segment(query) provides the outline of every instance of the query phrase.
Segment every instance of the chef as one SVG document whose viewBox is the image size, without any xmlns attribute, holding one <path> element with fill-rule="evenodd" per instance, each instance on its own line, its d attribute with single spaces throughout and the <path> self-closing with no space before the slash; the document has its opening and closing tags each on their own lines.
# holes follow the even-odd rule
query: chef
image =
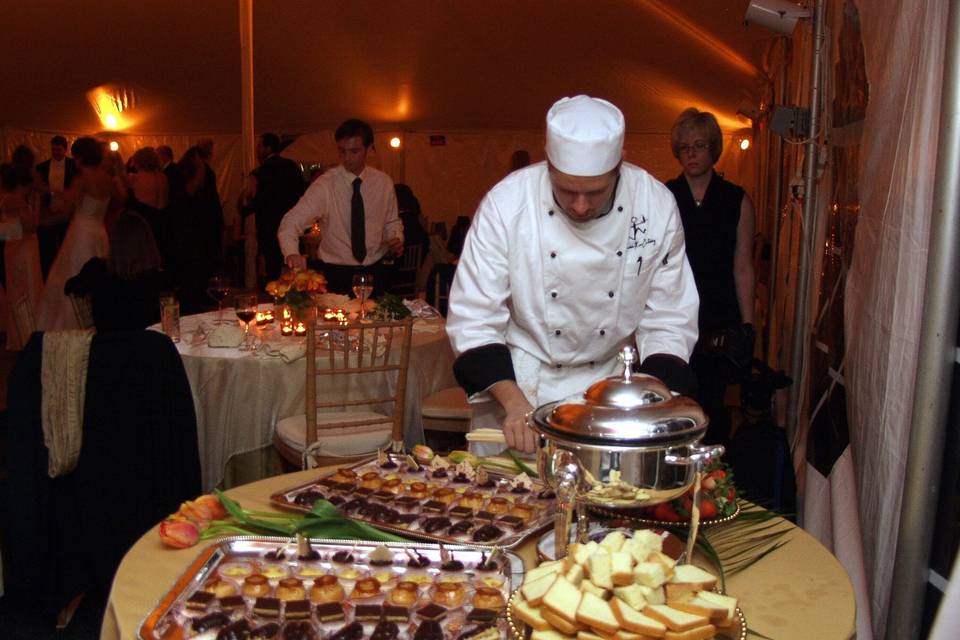
<svg viewBox="0 0 960 640">
<path fill-rule="evenodd" d="M 532 453 L 535 447 L 534 433 L 526 424 L 526 416 L 537 405 L 583 393 L 591 383 L 620 371 L 617 355 L 625 345 L 638 348 L 641 372 L 657 376 L 677 392 L 692 394 L 696 382 L 687 364 L 697 337 L 698 295 L 685 252 L 681 221 L 672 192 L 642 169 L 622 161 L 625 124 L 622 112 L 610 102 L 582 95 L 557 101 L 547 113 L 546 160 L 511 173 L 484 197 L 473 220 L 450 293 L 447 329 L 456 357 L 454 372 L 474 407 L 473 428 L 503 427 L 509 448 Z M 474 445 L 474 452 L 482 455 L 496 453 L 500 446 Z"/>
</svg>

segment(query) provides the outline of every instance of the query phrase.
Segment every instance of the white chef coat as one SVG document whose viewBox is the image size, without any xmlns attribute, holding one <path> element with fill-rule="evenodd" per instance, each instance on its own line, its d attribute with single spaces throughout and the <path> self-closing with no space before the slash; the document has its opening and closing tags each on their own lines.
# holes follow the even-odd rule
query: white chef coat
<svg viewBox="0 0 960 640">
<path fill-rule="evenodd" d="M 484 345 L 505 344 L 509 349 L 518 385 L 533 406 L 579 394 L 598 379 L 620 372 L 617 356 L 623 346 L 637 345 L 641 362 L 652 354 L 670 354 L 688 361 L 697 337 L 698 294 L 685 253 L 682 225 L 672 192 L 639 167 L 623 162 L 611 212 L 588 222 L 572 222 L 555 202 L 545 161 L 510 174 L 485 196 L 471 225 L 451 290 L 446 328 L 456 355 Z M 474 427 L 499 427 L 503 416 L 498 404 L 484 391 L 474 394 Z"/>
</svg>

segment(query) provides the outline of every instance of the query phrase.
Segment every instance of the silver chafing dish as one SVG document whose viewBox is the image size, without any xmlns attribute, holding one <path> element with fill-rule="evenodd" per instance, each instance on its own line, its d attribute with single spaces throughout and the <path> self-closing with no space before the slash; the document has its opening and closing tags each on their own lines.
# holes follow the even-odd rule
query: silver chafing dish
<svg viewBox="0 0 960 640">
<path fill-rule="evenodd" d="M 686 396 L 674 396 L 658 378 L 631 372 L 638 355 L 632 347 L 625 347 L 619 357 L 624 364 L 623 375 L 607 377 L 595 383 L 582 395 L 542 405 L 531 414 L 529 424 L 542 438 L 538 454 L 538 469 L 541 478 L 556 490 L 559 504 L 555 529 L 557 557 L 563 557 L 569 540 L 574 511 L 578 514 L 578 539 L 584 542 L 588 526 L 587 513 L 589 506 L 620 509 L 643 507 L 671 500 L 682 495 L 693 485 L 698 466 L 723 454 L 723 446 L 698 446 L 709 423 L 700 405 Z"/>
</svg>

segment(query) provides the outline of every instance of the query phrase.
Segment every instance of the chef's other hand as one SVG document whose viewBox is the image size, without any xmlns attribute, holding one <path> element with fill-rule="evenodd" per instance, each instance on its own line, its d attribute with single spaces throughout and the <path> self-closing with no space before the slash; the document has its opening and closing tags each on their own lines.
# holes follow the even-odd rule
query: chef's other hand
<svg viewBox="0 0 960 640">
<path fill-rule="evenodd" d="M 306 257 L 302 255 L 294 254 L 286 256 L 285 261 L 286 265 L 291 269 L 306 269 L 307 263 Z"/>
<path fill-rule="evenodd" d="M 402 255 L 404 248 L 403 241 L 399 238 L 394 237 L 388 240 L 387 243 L 388 250 L 396 256 Z"/>
<path fill-rule="evenodd" d="M 490 387 L 490 392 L 502 407 L 505 413 L 505 419 L 503 423 L 503 431 L 509 447 L 515 450 L 532 454 L 536 449 L 536 433 L 527 426 L 527 415 L 534 409 L 526 397 L 513 380 L 502 380 Z"/>
<path fill-rule="evenodd" d="M 659 379 L 671 390 L 680 394 L 692 397 L 696 395 L 698 386 L 695 374 L 688 364 L 678 357 L 670 354 L 653 354 L 644 360 L 637 370 L 637 372 L 653 376 Z"/>
</svg>

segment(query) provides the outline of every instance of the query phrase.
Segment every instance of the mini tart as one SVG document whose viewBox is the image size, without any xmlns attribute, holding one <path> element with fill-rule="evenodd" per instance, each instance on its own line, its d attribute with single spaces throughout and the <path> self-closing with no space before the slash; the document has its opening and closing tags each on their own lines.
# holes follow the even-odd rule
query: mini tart
<svg viewBox="0 0 960 640">
<path fill-rule="evenodd" d="M 325 574 L 326 572 L 324 568 L 319 564 L 315 563 L 302 563 L 297 569 L 296 573 L 298 577 L 306 579 L 311 579 Z"/>
<path fill-rule="evenodd" d="M 505 581 L 505 577 L 502 575 L 497 575 L 495 574 L 482 577 L 477 580 L 476 583 L 478 589 L 484 587 L 497 589 L 502 586 Z"/>
<path fill-rule="evenodd" d="M 475 608 L 486 609 L 498 609 L 504 607 L 506 603 L 503 594 L 499 588 L 485 587 L 477 587 L 472 601 Z"/>
<path fill-rule="evenodd" d="M 264 563 L 261 567 L 260 573 L 267 578 L 271 580 L 279 580 L 285 578 L 290 574 L 286 566 L 281 564 L 272 564 Z"/>
<path fill-rule="evenodd" d="M 381 595 L 381 586 L 379 581 L 375 578 L 371 577 L 367 577 L 359 580 L 356 582 L 350 597 L 356 599 L 363 599 L 375 597 Z"/>
<path fill-rule="evenodd" d="M 363 488 L 377 490 L 383 485 L 383 481 L 379 473 L 372 471 L 362 474 L 360 486 Z"/>
<path fill-rule="evenodd" d="M 252 565 L 248 563 L 238 562 L 234 562 L 230 563 L 225 563 L 219 568 L 218 572 L 220 576 L 239 579 L 255 573 Z"/>
<path fill-rule="evenodd" d="M 203 590 L 207 592 L 212 593 L 215 597 L 220 598 L 231 596 L 237 594 L 237 587 L 231 582 L 217 578 L 213 578 L 204 585 Z"/>
<path fill-rule="evenodd" d="M 530 505 L 520 503 L 522 504 L 514 504 L 509 513 L 509 514 L 523 519 L 525 523 L 530 521 L 533 517 L 534 513 L 534 507 Z"/>
<path fill-rule="evenodd" d="M 449 506 L 456 498 L 456 493 L 454 489 L 449 487 L 443 487 L 436 489 L 433 493 L 433 499 L 437 501 L 442 502 Z"/>
<path fill-rule="evenodd" d="M 495 514 L 504 514 L 509 513 L 511 506 L 510 501 L 503 497 L 492 497 L 489 502 L 486 510 Z"/>
<path fill-rule="evenodd" d="M 276 597 L 281 600 L 285 601 L 296 600 L 303 600 L 307 596 L 302 581 L 297 578 L 286 578 L 281 580 L 276 589 Z"/>
<path fill-rule="evenodd" d="M 266 576 L 259 574 L 254 574 L 246 577 L 241 590 L 243 595 L 249 597 L 260 597 L 267 596 L 270 592 L 270 587 Z"/>
<path fill-rule="evenodd" d="M 461 607 L 465 598 L 465 589 L 462 582 L 440 582 L 435 586 L 432 598 L 434 603 L 451 609 Z"/>
<path fill-rule="evenodd" d="M 390 593 L 388 597 L 389 602 L 396 605 L 404 606 L 408 606 L 413 604 L 417 601 L 419 592 L 419 585 L 415 582 L 406 580 L 398 583 Z"/>
<path fill-rule="evenodd" d="M 422 482 L 412 482 L 409 486 L 407 491 L 407 495 L 419 499 L 424 499 L 427 495 L 427 485 Z"/>
<path fill-rule="evenodd" d="M 314 580 L 313 585 L 310 590 L 310 600 L 316 604 L 320 604 L 330 602 L 341 602 L 345 597 L 345 593 L 343 588 L 336 576 L 327 574 L 319 577 Z"/>
<path fill-rule="evenodd" d="M 400 494 L 403 488 L 402 481 L 400 478 L 392 478 L 394 479 L 385 480 L 381 486 L 381 490 L 386 491 L 395 495 Z"/>
<path fill-rule="evenodd" d="M 350 469 L 340 468 L 337 472 L 331 479 L 332 479 L 338 482 L 342 482 L 355 483 L 357 479 L 357 475 L 356 472 Z"/>
<path fill-rule="evenodd" d="M 458 499 L 458 505 L 472 509 L 479 509 L 483 503 L 483 497 L 481 494 L 474 492 L 466 492 Z"/>
<path fill-rule="evenodd" d="M 340 570 L 337 575 L 340 578 L 346 580 L 356 580 L 361 576 L 360 572 L 356 569 L 351 566 L 350 567 L 346 567 Z"/>
</svg>

